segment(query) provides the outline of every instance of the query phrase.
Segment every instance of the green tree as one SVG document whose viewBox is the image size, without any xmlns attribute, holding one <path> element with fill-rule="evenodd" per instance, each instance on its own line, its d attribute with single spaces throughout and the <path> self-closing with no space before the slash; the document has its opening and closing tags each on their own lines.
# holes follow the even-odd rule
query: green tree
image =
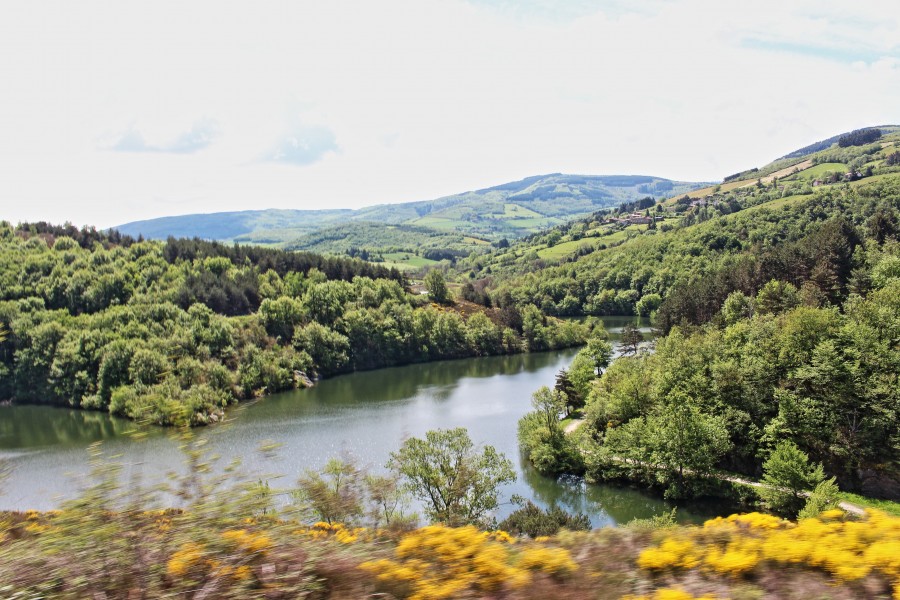
<svg viewBox="0 0 900 600">
<path fill-rule="evenodd" d="M 840 503 L 839 492 L 840 491 L 836 483 L 836 478 L 832 478 L 821 481 L 809 495 L 804 506 L 797 515 L 798 519 L 818 517 L 823 511 L 839 508 Z"/>
<path fill-rule="evenodd" d="M 450 294 L 443 274 L 439 270 L 433 269 L 425 275 L 424 284 L 431 300 L 439 304 L 448 304 L 450 301 Z"/>
<path fill-rule="evenodd" d="M 583 397 L 578 391 L 569 376 L 569 372 L 565 369 L 561 369 L 557 374 L 554 390 L 563 398 L 567 415 L 573 411 L 584 407 L 585 402 Z"/>
<path fill-rule="evenodd" d="M 364 514 L 363 475 L 359 469 L 352 461 L 332 458 L 319 473 L 308 469 L 299 479 L 295 497 L 303 509 L 312 513 L 317 520 L 329 523 L 354 523 Z"/>
<path fill-rule="evenodd" d="M 742 319 L 751 317 L 754 309 L 753 300 L 740 291 L 735 291 L 728 296 L 723 304 L 721 311 L 722 316 L 726 325 L 732 325 Z"/>
<path fill-rule="evenodd" d="M 489 524 L 491 511 L 497 509 L 500 486 L 515 481 L 515 475 L 511 461 L 490 446 L 485 446 L 478 452 L 464 427 L 447 430 L 433 430 L 426 433 L 424 439 L 414 437 L 406 440 L 398 452 L 392 453 L 388 467 L 404 478 L 411 493 L 425 503 L 426 513 L 431 520 L 453 526 L 472 524 L 483 526 Z"/>
<path fill-rule="evenodd" d="M 771 280 L 763 286 L 758 293 L 755 305 L 759 313 L 764 314 L 777 314 L 792 309 L 800 304 L 800 297 L 797 288 L 790 283 L 776 280 Z"/>
<path fill-rule="evenodd" d="M 691 492 L 689 483 L 693 480 L 701 480 L 709 475 L 719 458 L 731 448 L 728 431 L 720 417 L 704 413 L 682 394 L 676 394 L 668 399 L 668 404 L 649 419 L 653 461 L 664 468 L 659 472 L 664 483 L 668 483 L 667 496 L 688 496 Z"/>
<path fill-rule="evenodd" d="M 627 354 L 636 354 L 640 344 L 644 339 L 643 335 L 637 327 L 633 323 L 628 323 L 623 327 L 621 340 L 622 344 L 623 352 Z"/>
<path fill-rule="evenodd" d="M 826 479 L 821 465 L 811 465 L 807 454 L 790 440 L 779 443 L 763 465 L 763 487 L 758 488 L 758 494 L 769 510 L 789 518 L 795 518 L 806 502 L 806 492 L 815 488 Z"/>
<path fill-rule="evenodd" d="M 515 511 L 499 524 L 497 528 L 515 535 L 525 535 L 535 538 L 541 536 L 553 536 L 563 528 L 572 531 L 591 530 L 591 521 L 586 515 L 579 513 L 573 515 L 554 505 L 544 511 L 531 501 L 527 501 L 525 505 Z"/>
<path fill-rule="evenodd" d="M 596 375 L 599 377 L 602 373 L 610 364 L 613 352 L 612 346 L 606 337 L 606 332 L 602 330 L 602 335 L 595 335 L 588 339 L 586 347 L 584 351 L 591 360 L 596 370 Z"/>
<path fill-rule="evenodd" d="M 399 476 L 395 473 L 385 475 L 368 474 L 364 479 L 369 508 L 367 514 L 371 526 L 375 528 L 387 527 L 393 529 L 404 529 L 414 527 L 419 519 L 415 513 L 410 514 L 405 512 L 408 505 L 408 496 L 401 483 Z"/>
<path fill-rule="evenodd" d="M 662 303 L 662 297 L 656 293 L 650 293 L 641 297 L 641 299 L 636 303 L 635 308 L 639 316 L 649 316 L 657 310 Z M 655 223 L 651 222 L 652 228 L 655 229 Z"/>
<path fill-rule="evenodd" d="M 543 386 L 533 393 L 531 403 L 536 412 L 539 416 L 546 429 L 547 436 L 552 436 L 560 429 L 559 424 L 560 415 L 566 410 L 565 397 L 557 390 L 552 390 L 546 386 Z"/>
<path fill-rule="evenodd" d="M 348 338 L 326 326 L 316 322 L 312 322 L 306 325 L 297 327 L 294 332 L 293 341 L 294 347 L 309 354 L 313 361 L 318 372 L 323 375 L 327 375 L 339 372 L 345 368 L 349 362 L 350 344 Z"/>
</svg>

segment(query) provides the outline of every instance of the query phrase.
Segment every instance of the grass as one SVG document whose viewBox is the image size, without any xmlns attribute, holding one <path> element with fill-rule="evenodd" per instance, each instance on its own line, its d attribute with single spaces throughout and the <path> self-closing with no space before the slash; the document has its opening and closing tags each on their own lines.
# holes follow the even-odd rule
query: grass
<svg viewBox="0 0 900 600">
<path fill-rule="evenodd" d="M 892 501 L 886 500 L 875 499 L 848 492 L 840 492 L 839 497 L 843 500 L 847 501 L 865 508 L 877 509 L 893 516 L 900 517 L 900 503 Z"/>
<path fill-rule="evenodd" d="M 556 260 L 573 254 L 581 245 L 590 245 L 596 247 L 602 244 L 611 245 L 626 240 L 629 235 L 628 231 L 638 232 L 642 232 L 647 229 L 647 225 L 630 225 L 624 229 L 611 233 L 597 237 L 585 237 L 579 240 L 573 240 L 562 242 L 554 246 L 545 248 L 538 250 L 538 254 L 539 258 L 547 260 Z"/>
<path fill-rule="evenodd" d="M 847 165 L 843 163 L 823 163 L 805 170 L 791 177 L 791 179 L 799 178 L 808 179 L 814 179 L 819 177 L 830 171 L 833 172 L 838 172 L 842 174 L 847 171 Z"/>
<path fill-rule="evenodd" d="M 664 204 L 674 204 L 677 199 L 686 196 L 693 198 L 701 198 L 714 193 L 713 190 L 718 186 L 710 186 L 686 194 L 682 194 L 672 198 Z M 748 180 L 744 180 L 734 181 L 718 185 L 719 189 L 718 193 L 722 193 L 751 184 L 755 183 L 756 179 Z"/>
<path fill-rule="evenodd" d="M 581 245 L 586 245 L 597 246 L 591 237 L 586 239 L 574 240 L 563 242 L 552 247 L 542 249 L 538 251 L 538 255 L 541 259 L 550 260 L 558 259 L 573 254 Z"/>
<path fill-rule="evenodd" d="M 750 207 L 747 208 L 736 214 L 748 213 L 756 210 L 780 208 L 788 204 L 812 197 L 812 194 L 800 194 L 796 195 L 792 195 L 781 198 Z"/>
<path fill-rule="evenodd" d="M 466 242 L 477 245 L 484 245 L 489 246 L 490 242 L 486 240 L 467 236 L 462 239 Z"/>
<path fill-rule="evenodd" d="M 544 216 L 534 211 L 513 203 L 504 204 L 504 217 L 512 219 L 527 218 L 540 218 Z"/>
<path fill-rule="evenodd" d="M 383 254 L 384 262 L 379 263 L 388 268 L 394 267 L 400 270 L 417 270 L 421 268 L 437 264 L 437 262 L 408 252 L 395 252 L 393 253 L 387 253 Z"/>
</svg>

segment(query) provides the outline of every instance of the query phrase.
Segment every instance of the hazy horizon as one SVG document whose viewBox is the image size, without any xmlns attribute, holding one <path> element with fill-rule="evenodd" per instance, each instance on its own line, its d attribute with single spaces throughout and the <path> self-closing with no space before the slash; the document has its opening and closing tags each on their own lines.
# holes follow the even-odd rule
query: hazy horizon
<svg viewBox="0 0 900 600">
<path fill-rule="evenodd" d="M 188 4 L 171 1 L 132 5 L 95 0 L 83 2 L 6 2 L 0 8 L 0 70 L 5 92 L 0 100 L 1 220 L 65 222 L 103 227 L 162 216 L 269 208 L 298 209 L 350 208 L 431 199 L 547 173 L 652 175 L 682 181 L 711 181 L 762 164 L 810 143 L 856 128 L 900 122 L 900 8 L 874 0 L 853 3 L 765 1 L 739 6 L 702 0 L 579 1 L 558 3 L 542 0 L 390 0 L 328 4 L 280 1 L 227 7 L 208 0 Z"/>
</svg>

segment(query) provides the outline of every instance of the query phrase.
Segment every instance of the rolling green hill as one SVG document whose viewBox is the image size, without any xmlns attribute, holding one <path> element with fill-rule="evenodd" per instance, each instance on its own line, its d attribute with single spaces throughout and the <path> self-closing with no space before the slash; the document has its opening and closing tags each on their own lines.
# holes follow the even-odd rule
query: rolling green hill
<svg viewBox="0 0 900 600">
<path fill-rule="evenodd" d="M 383 204 L 355 210 L 265 210 L 174 216 L 124 224 L 114 228 L 125 234 L 153 239 L 164 239 L 169 236 L 198 237 L 205 239 L 312 249 L 320 251 L 344 251 L 324 242 L 338 240 L 341 235 L 360 233 L 346 230 L 346 224 L 357 222 L 415 226 L 417 234 L 427 235 L 434 243 L 434 233 L 448 233 L 454 235 L 435 247 L 454 249 L 460 239 L 470 248 L 503 238 L 518 238 L 619 203 L 647 196 L 657 198 L 683 194 L 705 184 L 673 181 L 656 177 L 627 175 L 595 176 L 552 174 L 526 178 L 520 181 L 432 200 L 398 204 Z M 347 242 L 346 246 L 360 246 L 367 238 L 378 249 L 404 244 L 385 235 L 373 241 L 370 231 Z M 404 228 L 397 233 L 412 234 L 413 230 Z M 328 229 L 317 237 L 308 234 Z M 468 242 L 464 236 L 474 236 Z"/>
<path fill-rule="evenodd" d="M 880 243 L 900 230 L 897 205 L 900 186 L 900 127 L 881 127 L 882 135 L 876 142 L 842 146 L 835 142 L 823 149 L 746 171 L 726 182 L 656 203 L 642 202 L 624 205 L 612 212 L 600 212 L 533 235 L 516 244 L 457 262 L 457 270 L 464 279 L 485 282 L 482 286 L 498 302 L 506 293 L 520 301 L 530 300 L 552 315 L 647 314 L 661 304 L 660 325 L 668 326 L 684 318 L 691 322 L 708 321 L 731 290 L 755 293 L 772 278 L 784 278 L 799 287 L 812 278 L 817 288 L 807 285 L 810 300 L 836 305 L 853 285 L 864 286 L 865 281 L 848 281 L 851 272 L 861 273 L 864 266 L 862 251 L 848 257 L 841 276 L 832 273 L 834 260 L 821 257 L 827 247 L 837 254 L 860 243 L 848 241 L 875 236 Z M 833 222 L 849 223 L 858 230 L 855 237 L 846 231 L 830 232 Z M 634 222 L 628 218 L 636 211 L 653 218 L 652 224 Z"/>
</svg>

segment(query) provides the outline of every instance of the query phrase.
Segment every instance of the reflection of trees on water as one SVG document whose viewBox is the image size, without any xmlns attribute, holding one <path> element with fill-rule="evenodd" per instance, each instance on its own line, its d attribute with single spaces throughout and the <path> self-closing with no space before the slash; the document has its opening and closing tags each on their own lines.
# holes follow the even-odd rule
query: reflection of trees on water
<svg viewBox="0 0 900 600">
<path fill-rule="evenodd" d="M 0 448 L 17 449 L 57 445 L 70 446 L 79 446 L 120 436 L 135 428 L 134 424 L 122 419 L 112 417 L 105 413 L 71 409 L 53 408 L 42 406 L 9 406 L 0 408 Z"/>
<path fill-rule="evenodd" d="M 432 362 L 348 374 L 321 381 L 313 388 L 283 393 L 264 399 L 253 409 L 254 418 L 270 418 L 282 415 L 295 417 L 305 414 L 319 414 L 323 407 L 336 408 L 411 400 L 424 393 L 439 400 L 446 400 L 464 378 L 486 378 L 532 372 L 557 364 L 563 357 L 574 355 L 575 349 L 567 352 L 554 352 L 500 356 Z"/>
<path fill-rule="evenodd" d="M 580 512 L 589 516 L 595 527 L 613 524 L 624 524 L 636 518 L 644 519 L 670 512 L 676 505 L 650 493 L 626 486 L 613 484 L 589 485 L 581 477 L 563 476 L 557 479 L 542 476 L 532 467 L 523 462 L 523 479 L 532 490 L 535 501 L 545 506 L 558 506 L 570 512 Z M 698 523 L 714 516 L 727 514 L 733 512 L 729 506 L 721 501 L 711 500 L 707 502 L 692 502 L 690 508 L 679 506 L 676 515 L 678 521 L 684 523 Z"/>
</svg>

